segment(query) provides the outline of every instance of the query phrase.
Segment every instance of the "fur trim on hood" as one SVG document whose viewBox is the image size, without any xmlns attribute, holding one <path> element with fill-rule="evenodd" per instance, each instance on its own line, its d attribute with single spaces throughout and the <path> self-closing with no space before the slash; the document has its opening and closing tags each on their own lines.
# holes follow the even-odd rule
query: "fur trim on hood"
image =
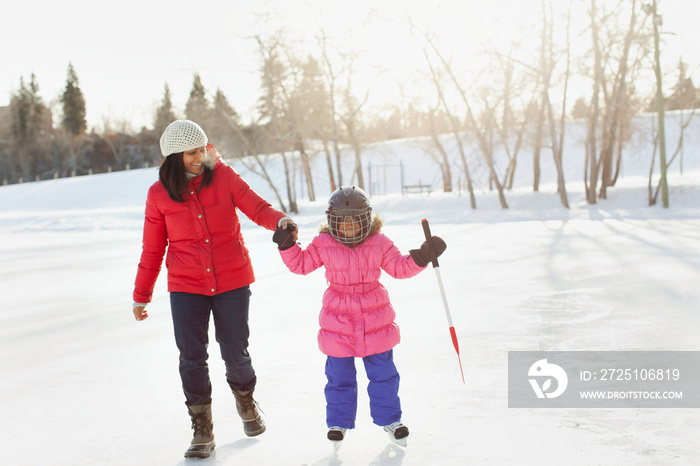
<svg viewBox="0 0 700 466">
<path fill-rule="evenodd" d="M 383 219 L 377 214 L 373 214 L 372 221 L 368 237 L 380 231 L 383 225 Z M 329 233 L 330 235 L 330 230 L 327 223 L 320 224 L 320 233 Z"/>
</svg>

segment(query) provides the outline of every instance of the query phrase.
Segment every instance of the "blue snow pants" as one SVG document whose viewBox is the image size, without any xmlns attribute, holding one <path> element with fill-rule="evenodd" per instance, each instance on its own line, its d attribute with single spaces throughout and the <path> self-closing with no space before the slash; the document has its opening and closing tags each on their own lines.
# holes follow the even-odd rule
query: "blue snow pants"
<svg viewBox="0 0 700 466">
<path fill-rule="evenodd" d="M 211 396 L 212 390 L 207 362 L 209 341 L 208 334 L 210 318 L 213 314 L 216 340 L 219 344 L 221 356 L 225 363 L 227 380 L 230 387 L 240 391 L 249 391 L 255 387 L 256 377 L 248 350 L 249 328 L 248 324 L 249 302 L 251 294 L 249 286 L 210 296 L 179 292 L 170 292 L 171 309 L 176 343 L 180 353 L 179 368 L 183 389 L 187 402 L 191 405 L 204 404 Z"/>
<path fill-rule="evenodd" d="M 400 420 L 402 413 L 398 393 L 400 377 L 393 361 L 393 349 L 383 353 L 367 356 L 362 358 L 369 381 L 368 390 L 371 417 L 376 425 L 384 426 Z M 355 362 L 355 358 L 351 357 L 340 358 L 327 356 L 325 371 L 328 381 L 325 388 L 325 395 L 327 403 L 327 427 L 336 426 L 351 429 L 355 427 L 357 404 L 357 384 Z"/>
</svg>

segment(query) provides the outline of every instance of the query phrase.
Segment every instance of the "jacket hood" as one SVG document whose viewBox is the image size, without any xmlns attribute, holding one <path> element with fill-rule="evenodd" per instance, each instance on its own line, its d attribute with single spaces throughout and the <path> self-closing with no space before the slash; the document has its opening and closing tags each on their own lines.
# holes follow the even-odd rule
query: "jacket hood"
<svg viewBox="0 0 700 466">
<path fill-rule="evenodd" d="M 218 152 L 212 144 L 207 144 L 207 156 L 204 162 L 205 166 L 212 170 L 216 168 L 221 164 L 225 163 Z"/>
</svg>

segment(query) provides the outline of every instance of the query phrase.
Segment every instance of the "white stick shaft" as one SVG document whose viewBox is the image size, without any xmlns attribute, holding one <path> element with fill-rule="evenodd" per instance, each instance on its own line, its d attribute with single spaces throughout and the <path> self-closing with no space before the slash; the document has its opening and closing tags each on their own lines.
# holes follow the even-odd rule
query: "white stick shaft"
<svg viewBox="0 0 700 466">
<path fill-rule="evenodd" d="M 440 273 L 439 266 L 434 267 L 434 268 L 439 286 L 447 318 L 449 327 L 454 327 L 452 320 L 446 296 Z"/>
</svg>

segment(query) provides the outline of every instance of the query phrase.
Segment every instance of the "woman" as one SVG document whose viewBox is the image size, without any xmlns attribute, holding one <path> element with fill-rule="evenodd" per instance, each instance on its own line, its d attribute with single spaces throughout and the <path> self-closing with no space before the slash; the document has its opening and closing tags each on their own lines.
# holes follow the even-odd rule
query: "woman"
<svg viewBox="0 0 700 466">
<path fill-rule="evenodd" d="M 217 339 L 226 368 L 227 381 L 234 394 L 246 435 L 255 436 L 265 431 L 265 424 L 260 416 L 253 398 L 256 377 L 247 348 L 249 335 L 248 316 L 250 291 L 249 286 L 254 280 L 253 268 L 243 239 L 236 209 L 240 210 L 255 223 L 271 231 L 277 228 L 287 229 L 296 238 L 296 226 L 286 214 L 275 209 L 249 187 L 242 177 L 221 159 L 198 124 L 188 120 L 177 120 L 167 127 L 159 141 L 164 158 L 159 170 L 159 180 L 150 187 L 147 195 L 142 252 L 135 283 L 133 311 L 137 322 L 148 318 L 146 306 L 151 300 L 155 283 L 160 271 L 163 258 L 167 249 L 168 286 L 176 343 L 180 353 L 180 374 L 187 407 L 195 434 L 185 457 L 207 457 L 215 446 L 211 410 L 211 386 L 207 363 L 208 330 L 209 318 L 213 315 Z"/>
</svg>

